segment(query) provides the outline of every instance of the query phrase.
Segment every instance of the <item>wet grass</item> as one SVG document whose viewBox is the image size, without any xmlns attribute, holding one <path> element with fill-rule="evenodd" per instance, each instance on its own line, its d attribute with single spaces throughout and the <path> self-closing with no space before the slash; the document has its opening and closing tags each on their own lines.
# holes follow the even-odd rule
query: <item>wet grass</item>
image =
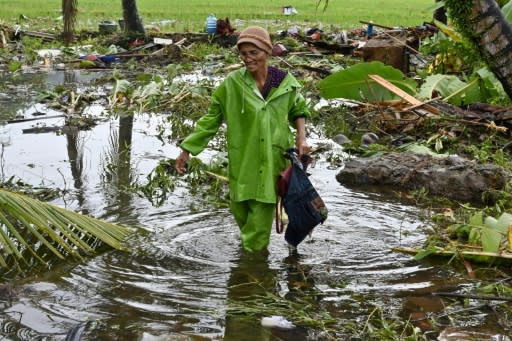
<svg viewBox="0 0 512 341">
<path fill-rule="evenodd" d="M 214 0 L 207 2 L 196 0 L 192 0 L 184 2 L 172 2 L 161 0 L 137 1 L 138 8 L 145 24 L 158 23 L 162 29 L 170 31 L 198 31 L 204 29 L 205 18 L 212 12 L 218 17 L 229 17 L 236 28 L 245 25 L 245 21 L 259 21 L 272 26 L 278 21 L 284 26 L 294 23 L 311 27 L 325 25 L 334 25 L 345 29 L 349 29 L 362 26 L 361 21 L 372 21 L 379 24 L 389 26 L 415 26 L 431 20 L 433 0 L 372 0 L 352 1 L 344 0 L 330 1 L 325 12 L 323 1 L 317 9 L 317 1 L 309 0 L 297 0 L 292 4 L 299 13 L 293 16 L 283 16 L 281 7 L 289 3 L 278 3 L 270 1 L 248 1 L 234 0 L 228 1 Z M 10 23 L 16 22 L 22 15 L 30 18 L 44 18 L 48 26 L 61 26 L 60 9 L 61 2 L 52 0 L 15 0 L 2 3 L 2 11 L 0 11 L 0 20 Z M 98 21 L 107 20 L 116 20 L 122 17 L 121 0 L 106 5 L 104 1 L 94 0 L 78 1 L 78 27 L 82 29 L 96 29 Z M 162 25 L 163 20 L 166 25 Z"/>
</svg>

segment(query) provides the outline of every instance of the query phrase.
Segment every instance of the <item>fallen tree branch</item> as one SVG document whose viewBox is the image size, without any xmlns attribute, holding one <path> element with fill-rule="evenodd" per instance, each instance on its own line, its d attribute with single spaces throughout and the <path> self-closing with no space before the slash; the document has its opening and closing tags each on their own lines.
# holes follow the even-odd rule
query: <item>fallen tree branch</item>
<svg viewBox="0 0 512 341">
<path fill-rule="evenodd" d="M 43 116 L 31 118 L 27 118 L 10 120 L 7 121 L 8 124 L 19 123 L 30 121 L 38 120 L 42 120 L 56 118 L 67 117 L 64 115 L 55 115 L 51 116 Z"/>
</svg>

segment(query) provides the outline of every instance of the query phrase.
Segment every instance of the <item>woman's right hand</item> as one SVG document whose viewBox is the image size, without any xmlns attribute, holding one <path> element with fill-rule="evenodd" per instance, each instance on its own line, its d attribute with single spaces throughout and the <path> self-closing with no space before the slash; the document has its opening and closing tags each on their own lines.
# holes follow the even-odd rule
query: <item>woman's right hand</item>
<svg viewBox="0 0 512 341">
<path fill-rule="evenodd" d="M 186 165 L 188 161 L 190 158 L 190 154 L 188 151 L 184 150 L 180 153 L 180 154 L 176 160 L 175 167 L 176 172 L 181 175 L 185 174 L 186 172 Z"/>
</svg>

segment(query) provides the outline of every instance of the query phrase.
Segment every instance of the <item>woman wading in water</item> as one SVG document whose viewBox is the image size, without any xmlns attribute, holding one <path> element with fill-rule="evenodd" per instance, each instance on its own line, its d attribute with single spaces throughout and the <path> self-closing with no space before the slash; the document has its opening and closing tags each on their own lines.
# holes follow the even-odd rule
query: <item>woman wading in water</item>
<svg viewBox="0 0 512 341">
<path fill-rule="evenodd" d="M 191 155 L 198 155 L 217 132 L 221 124 L 225 122 L 227 129 L 227 141 L 230 205 L 231 211 L 240 229 L 241 240 L 243 248 L 250 252 L 265 250 L 269 243 L 277 199 L 276 194 L 276 181 L 278 174 L 287 166 L 284 152 L 294 144 L 301 155 L 310 151 L 305 134 L 305 119 L 311 115 L 300 92 L 301 84 L 289 73 L 268 65 L 268 59 L 271 55 L 273 46 L 268 32 L 261 27 L 253 26 L 247 28 L 240 33 L 237 44 L 240 57 L 246 67 L 230 73 L 214 92 L 208 111 L 197 123 L 193 131 L 180 145 L 182 151 L 176 160 L 176 169 L 179 174 L 186 173 L 186 164 Z M 291 127 L 295 128 L 295 137 Z"/>
</svg>

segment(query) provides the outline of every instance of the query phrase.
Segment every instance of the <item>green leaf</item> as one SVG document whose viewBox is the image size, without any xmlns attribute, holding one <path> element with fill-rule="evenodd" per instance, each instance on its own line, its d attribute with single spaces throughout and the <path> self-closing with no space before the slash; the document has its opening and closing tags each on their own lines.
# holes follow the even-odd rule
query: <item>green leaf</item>
<svg viewBox="0 0 512 341">
<path fill-rule="evenodd" d="M 116 82 L 114 89 L 114 96 L 116 96 L 118 94 L 127 94 L 133 92 L 133 88 L 131 84 L 128 80 L 122 79 L 117 79 Z"/>
<path fill-rule="evenodd" d="M 161 95 L 161 90 L 162 84 L 152 81 L 146 85 L 142 87 L 137 88 L 135 93 L 134 96 L 141 99 L 142 100 L 146 100 L 151 98 L 152 97 Z"/>
<path fill-rule="evenodd" d="M 498 220 L 495 218 L 491 216 L 487 216 L 484 221 L 484 225 L 489 226 L 487 227 L 492 228 L 496 229 L 497 224 Z"/>
<path fill-rule="evenodd" d="M 414 257 L 415 260 L 420 260 L 425 258 L 429 256 L 430 255 L 435 254 L 437 250 L 435 247 L 431 246 L 428 247 L 418 252 Z"/>
<path fill-rule="evenodd" d="M 502 7 L 501 10 L 504 16 L 510 25 L 511 23 L 512 25 L 512 1 L 510 1 Z"/>
<path fill-rule="evenodd" d="M 493 252 L 497 253 L 499 251 L 500 243 L 502 238 L 502 234 L 498 231 L 488 228 L 482 228 L 481 233 L 481 239 L 484 253 L 485 252 Z"/>
<path fill-rule="evenodd" d="M 443 144 L 441 139 L 437 139 L 435 144 L 435 148 L 436 152 L 440 153 L 439 152 L 443 149 Z"/>
<path fill-rule="evenodd" d="M 451 27 L 446 25 L 438 20 L 434 20 L 434 24 L 446 35 L 456 42 L 462 42 L 462 38 L 461 34 L 460 34 Z"/>
<path fill-rule="evenodd" d="M 468 223 L 468 225 L 472 228 L 469 232 L 468 238 L 468 242 L 475 245 L 481 245 L 481 227 L 483 227 L 483 211 L 479 211 L 473 215 L 470 219 Z"/>
<path fill-rule="evenodd" d="M 95 68 L 97 67 L 95 63 L 93 61 L 87 60 L 83 60 L 81 61 L 80 62 L 80 68 L 84 68 L 86 69 L 91 68 Z"/>
<path fill-rule="evenodd" d="M 346 69 L 342 70 L 327 77 L 317 83 L 321 96 L 326 99 L 342 98 L 372 102 L 376 102 L 386 100 L 397 99 L 397 96 L 368 77 L 369 75 L 374 74 L 379 75 L 401 89 L 412 95 L 416 94 L 416 84 L 414 80 L 406 78 L 401 71 L 380 62 L 375 61 L 367 63 L 360 63 Z"/>
<path fill-rule="evenodd" d="M 487 67 L 482 67 L 482 68 L 475 70 L 474 73 L 476 76 L 480 78 L 480 89 L 482 101 L 486 101 L 490 99 L 503 98 L 508 98 L 508 96 L 504 90 L 502 84 L 496 77 L 494 73 L 490 71 Z"/>
<path fill-rule="evenodd" d="M 470 218 L 469 223 L 470 225 L 478 227 L 482 227 L 483 225 L 483 212 L 481 211 L 479 211 L 476 213 Z"/>
<path fill-rule="evenodd" d="M 482 237 L 482 232 L 480 227 L 472 227 L 469 233 L 468 240 L 469 243 L 475 245 L 481 245 L 481 239 L 482 241 L 481 235 Z"/>
<path fill-rule="evenodd" d="M 498 220 L 492 217 L 486 217 L 485 222 L 485 224 L 487 227 L 497 231 L 503 234 L 507 234 L 509 226 L 512 224 L 512 214 L 507 213 L 505 212 L 500 216 Z"/>
<path fill-rule="evenodd" d="M 135 78 L 136 80 L 146 84 L 152 81 L 153 80 L 153 76 L 152 74 L 144 73 L 140 73 L 135 76 Z"/>
<path fill-rule="evenodd" d="M 427 146 L 416 143 L 406 143 L 408 144 L 404 144 L 401 146 L 397 147 L 397 149 L 418 154 L 426 155 L 430 155 L 434 157 L 446 157 L 447 155 L 448 154 L 443 154 L 437 153 L 433 151 Z"/>
<path fill-rule="evenodd" d="M 14 72 L 21 69 L 23 64 L 21 62 L 12 60 L 9 64 L 8 69 L 10 72 Z"/>
<path fill-rule="evenodd" d="M 116 79 L 116 83 L 113 90 L 113 93 L 111 101 L 111 106 L 114 106 L 120 98 L 129 96 L 134 92 L 134 88 L 133 87 L 129 81 L 124 79 Z"/>
<path fill-rule="evenodd" d="M 449 103 L 459 106 L 464 104 L 468 104 L 479 101 L 481 100 L 480 91 L 477 82 L 468 83 L 461 81 L 458 77 L 451 75 L 436 74 L 427 77 L 420 89 L 418 96 L 423 99 L 431 99 L 439 94 L 447 99 Z"/>
</svg>

